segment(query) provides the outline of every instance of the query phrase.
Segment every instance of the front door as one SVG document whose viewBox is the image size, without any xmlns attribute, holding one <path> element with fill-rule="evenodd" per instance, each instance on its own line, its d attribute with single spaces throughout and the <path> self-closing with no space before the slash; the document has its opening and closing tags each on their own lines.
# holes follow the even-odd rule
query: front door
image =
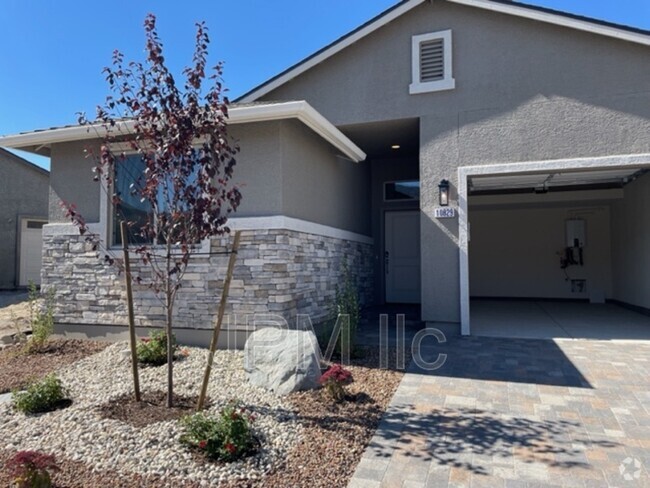
<svg viewBox="0 0 650 488">
<path fill-rule="evenodd" d="M 386 303 L 420 303 L 421 299 L 420 294 L 420 211 L 394 211 L 385 213 L 385 253 L 384 257 L 386 297 Z"/>
</svg>

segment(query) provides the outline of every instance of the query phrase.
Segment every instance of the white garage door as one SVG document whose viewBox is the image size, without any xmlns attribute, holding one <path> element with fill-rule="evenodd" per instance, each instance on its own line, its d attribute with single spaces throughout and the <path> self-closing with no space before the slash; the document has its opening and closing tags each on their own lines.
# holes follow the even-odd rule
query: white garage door
<svg viewBox="0 0 650 488">
<path fill-rule="evenodd" d="M 41 279 L 42 255 L 42 229 L 45 221 L 29 219 L 23 219 L 21 223 L 20 250 L 20 273 L 19 286 L 27 286 L 30 281 L 40 285 Z"/>
</svg>

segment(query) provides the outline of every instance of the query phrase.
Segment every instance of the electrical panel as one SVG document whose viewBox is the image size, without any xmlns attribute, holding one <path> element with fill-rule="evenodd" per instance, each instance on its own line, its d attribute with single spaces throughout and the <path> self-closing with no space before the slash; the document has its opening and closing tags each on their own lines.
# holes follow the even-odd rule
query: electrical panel
<svg viewBox="0 0 650 488">
<path fill-rule="evenodd" d="M 566 247 L 570 248 L 573 247 L 577 247 L 581 248 L 586 246 L 586 224 L 584 219 L 570 219 L 566 221 Z"/>
</svg>

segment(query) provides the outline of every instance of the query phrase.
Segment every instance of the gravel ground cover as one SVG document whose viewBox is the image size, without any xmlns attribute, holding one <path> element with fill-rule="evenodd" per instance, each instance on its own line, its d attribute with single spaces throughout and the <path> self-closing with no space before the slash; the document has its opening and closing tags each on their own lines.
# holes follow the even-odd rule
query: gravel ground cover
<svg viewBox="0 0 650 488">
<path fill-rule="evenodd" d="M 159 422 L 139 428 L 118 420 L 102 418 L 100 410 L 102 406 L 129 392 L 131 388 L 131 370 L 125 343 L 116 343 L 95 355 L 81 360 L 59 371 L 58 374 L 74 403 L 68 408 L 38 416 L 27 417 L 14 411 L 10 405 L 0 404 L 0 439 L 7 450 L 40 450 L 88 464 L 95 471 L 112 472 L 116 470 L 144 477 L 152 475 L 165 481 L 151 486 L 179 486 L 183 481 L 196 482 L 204 486 L 217 483 L 221 480 L 255 480 L 279 465 L 300 435 L 300 426 L 286 401 L 247 383 L 242 366 L 244 356 L 238 351 L 221 351 L 215 357 L 212 380 L 208 392 L 212 405 L 208 411 L 215 413 L 235 397 L 257 416 L 253 431 L 263 444 L 255 455 L 233 463 L 221 464 L 200 461 L 178 443 L 183 429 L 176 420 Z M 175 392 L 183 396 L 194 396 L 199 390 L 201 375 L 207 359 L 207 350 L 189 347 L 190 356 L 174 362 Z M 165 387 L 166 367 L 140 368 L 140 379 L 143 392 L 159 391 Z"/>
<path fill-rule="evenodd" d="M 323 390 L 302 392 L 282 398 L 249 385 L 243 372 L 241 351 L 219 351 L 216 355 L 209 395 L 212 402 L 210 411 L 215 412 L 233 397 L 240 399 L 257 417 L 255 427 L 263 442 L 262 449 L 253 457 L 231 464 L 217 464 L 204 461 L 177 443 L 181 430 L 177 420 L 158 420 L 147 413 L 139 428 L 120 420 L 103 418 L 108 407 L 112 416 L 127 414 L 133 407 L 115 408 L 116 403 L 111 401 L 128 394 L 130 389 L 130 366 L 123 342 L 65 368 L 59 374 L 75 402 L 68 409 L 28 418 L 12 411 L 9 405 L 0 405 L 0 463 L 18 449 L 36 449 L 58 455 L 62 469 L 54 478 L 56 487 L 77 488 L 90 486 L 195 488 L 204 486 L 239 487 L 345 487 L 403 375 L 400 371 L 378 369 L 378 356 L 370 349 L 362 359 L 356 359 L 350 367 L 356 381 L 348 387 L 349 401 L 334 404 Z M 207 353 L 201 349 L 190 348 L 190 356 L 175 363 L 176 393 L 190 397 L 197 394 Z M 164 367 L 141 369 L 141 382 L 146 397 L 155 402 L 163 397 L 165 371 Z M 0 486 L 7 486 L 9 481 L 0 471 Z"/>
<path fill-rule="evenodd" d="M 0 351 L 0 393 L 4 393 L 27 385 L 31 380 L 42 377 L 64 366 L 101 351 L 110 344 L 105 342 L 59 339 L 50 340 L 43 351 L 27 354 L 22 353 L 22 345 L 12 345 Z"/>
<path fill-rule="evenodd" d="M 28 293 L 24 290 L 20 291 L 6 291 L 0 292 L 0 343 L 4 339 L 8 339 L 17 332 L 17 328 L 24 332 L 31 329 L 30 322 L 30 309 L 28 299 Z M 9 339 L 7 342 L 12 343 Z"/>
</svg>

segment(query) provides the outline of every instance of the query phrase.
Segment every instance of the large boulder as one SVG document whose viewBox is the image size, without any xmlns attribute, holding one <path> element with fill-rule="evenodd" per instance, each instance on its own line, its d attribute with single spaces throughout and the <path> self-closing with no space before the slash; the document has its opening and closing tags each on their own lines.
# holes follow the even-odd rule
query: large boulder
<svg viewBox="0 0 650 488">
<path fill-rule="evenodd" d="M 318 387 L 321 374 L 320 366 L 321 360 L 320 349 L 316 338 L 312 331 L 291 330 L 270 327 L 266 327 L 256 331 L 249 336 L 244 349 L 244 368 L 251 383 L 272 391 L 279 395 L 285 395 L 300 390 L 310 389 Z"/>
</svg>

